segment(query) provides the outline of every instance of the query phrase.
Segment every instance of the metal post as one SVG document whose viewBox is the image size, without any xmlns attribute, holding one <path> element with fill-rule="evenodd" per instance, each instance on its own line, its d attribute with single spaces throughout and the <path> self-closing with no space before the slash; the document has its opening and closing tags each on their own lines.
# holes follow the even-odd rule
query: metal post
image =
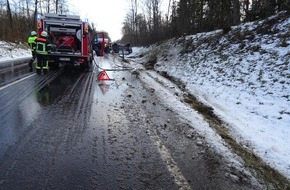
<svg viewBox="0 0 290 190">
<path fill-rule="evenodd" d="M 122 60 L 124 61 L 125 60 L 124 57 L 124 46 L 122 46 Z"/>
<path fill-rule="evenodd" d="M 13 75 L 14 73 L 14 61 L 12 61 L 11 66 L 11 71 Z"/>
<path fill-rule="evenodd" d="M 14 61 L 12 60 L 11 67 L 11 71 L 13 75 L 14 73 Z M 12 48 L 8 49 L 10 50 L 10 55 L 12 59 L 13 57 L 12 52 Z"/>
<path fill-rule="evenodd" d="M 102 44 L 101 48 L 102 56 L 104 56 L 104 50 L 105 40 L 104 33 L 102 33 Z"/>
</svg>

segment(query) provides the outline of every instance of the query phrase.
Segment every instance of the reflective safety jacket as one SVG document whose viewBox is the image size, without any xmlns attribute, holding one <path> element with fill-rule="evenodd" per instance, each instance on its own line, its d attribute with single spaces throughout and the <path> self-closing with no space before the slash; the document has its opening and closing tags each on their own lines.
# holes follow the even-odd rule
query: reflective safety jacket
<svg viewBox="0 0 290 190">
<path fill-rule="evenodd" d="M 43 55 L 47 55 L 51 50 L 51 44 L 49 40 L 45 38 L 41 37 L 40 37 L 35 40 L 36 44 L 36 52 L 39 54 Z"/>
<path fill-rule="evenodd" d="M 37 38 L 37 36 L 30 36 L 28 39 L 28 43 L 30 47 L 31 51 L 35 51 L 36 47 L 36 42 L 35 41 Z"/>
</svg>

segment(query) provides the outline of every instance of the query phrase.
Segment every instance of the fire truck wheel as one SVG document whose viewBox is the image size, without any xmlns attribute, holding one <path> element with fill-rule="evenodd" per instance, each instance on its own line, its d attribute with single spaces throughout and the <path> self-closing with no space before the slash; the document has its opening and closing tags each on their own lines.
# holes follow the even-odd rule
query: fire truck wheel
<svg viewBox="0 0 290 190">
<path fill-rule="evenodd" d="M 82 64 L 81 65 L 81 69 L 86 72 L 88 72 L 90 69 L 91 64 L 90 61 L 88 61 Z"/>
</svg>

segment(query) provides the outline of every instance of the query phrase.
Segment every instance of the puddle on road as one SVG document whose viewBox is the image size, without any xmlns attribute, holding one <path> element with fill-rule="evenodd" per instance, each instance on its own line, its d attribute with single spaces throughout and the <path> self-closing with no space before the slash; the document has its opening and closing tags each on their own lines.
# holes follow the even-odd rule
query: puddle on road
<svg viewBox="0 0 290 190">
<path fill-rule="evenodd" d="M 37 100 L 42 106 L 47 106 L 53 104 L 57 99 L 61 97 L 65 94 L 67 89 L 71 88 L 74 84 L 80 77 L 82 73 L 76 70 L 71 70 L 73 71 L 65 71 L 60 75 L 50 82 L 49 82 L 42 88 L 36 91 L 35 96 L 36 94 Z"/>
<path fill-rule="evenodd" d="M 96 85 L 96 89 L 94 95 L 94 100 L 96 100 L 96 102 L 102 101 L 105 104 L 109 104 L 113 102 L 121 101 L 123 91 L 125 91 L 128 87 L 126 83 L 126 79 L 125 78 L 121 79 L 119 78 L 113 81 L 102 81 L 96 80 L 95 85 Z"/>
<path fill-rule="evenodd" d="M 116 114 L 112 114 L 112 112 L 119 112 L 121 108 L 125 101 L 130 101 L 130 97 L 125 92 L 130 88 L 135 88 L 132 85 L 132 81 L 136 81 L 136 78 L 127 71 L 106 71 L 106 73 L 111 80 L 98 80 L 98 74 L 104 70 L 96 67 L 94 71 L 95 75 L 95 82 L 93 83 L 95 90 L 93 94 L 92 117 L 91 125 L 94 126 L 91 132 L 95 134 L 94 128 L 96 127 L 96 123 L 106 126 L 109 123 L 102 123 L 110 116 L 114 117 L 114 119 L 119 120 L 123 120 Z M 96 61 L 99 67 L 104 68 L 110 68 L 108 69 L 114 68 L 115 65 L 121 65 L 122 63 L 114 57 L 110 57 L 106 58 L 96 58 Z"/>
<path fill-rule="evenodd" d="M 128 89 L 127 80 L 132 76 L 128 74 L 126 70 L 122 71 L 121 65 L 120 61 L 115 58 L 117 57 L 97 57 L 95 60 L 96 67 L 94 71 L 95 74 L 96 72 L 96 86 L 97 86 L 95 94 L 96 95 L 102 94 L 103 96 L 102 97 L 103 101 L 107 101 L 110 102 L 110 101 L 118 99 L 120 95 L 127 87 Z M 109 80 L 99 80 L 100 78 L 99 77 L 101 72 L 105 72 L 104 73 L 106 77 L 101 77 L 102 78 L 107 79 L 105 78 L 108 77 Z"/>
</svg>

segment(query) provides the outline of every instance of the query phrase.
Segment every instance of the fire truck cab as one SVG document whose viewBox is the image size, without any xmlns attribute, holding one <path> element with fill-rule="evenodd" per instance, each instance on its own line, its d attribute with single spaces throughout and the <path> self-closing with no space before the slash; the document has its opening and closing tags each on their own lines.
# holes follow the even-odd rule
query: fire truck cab
<svg viewBox="0 0 290 190">
<path fill-rule="evenodd" d="M 74 65 L 79 65 L 83 68 L 89 68 L 92 63 L 93 57 L 93 52 L 90 33 L 92 33 L 92 29 L 88 23 L 81 20 L 80 16 L 72 15 L 63 15 L 47 13 L 40 17 L 37 24 L 38 32 L 39 37 L 42 31 L 47 31 L 48 37 L 52 44 L 51 52 L 49 55 L 49 67 L 58 67 L 65 64 Z"/>
</svg>

